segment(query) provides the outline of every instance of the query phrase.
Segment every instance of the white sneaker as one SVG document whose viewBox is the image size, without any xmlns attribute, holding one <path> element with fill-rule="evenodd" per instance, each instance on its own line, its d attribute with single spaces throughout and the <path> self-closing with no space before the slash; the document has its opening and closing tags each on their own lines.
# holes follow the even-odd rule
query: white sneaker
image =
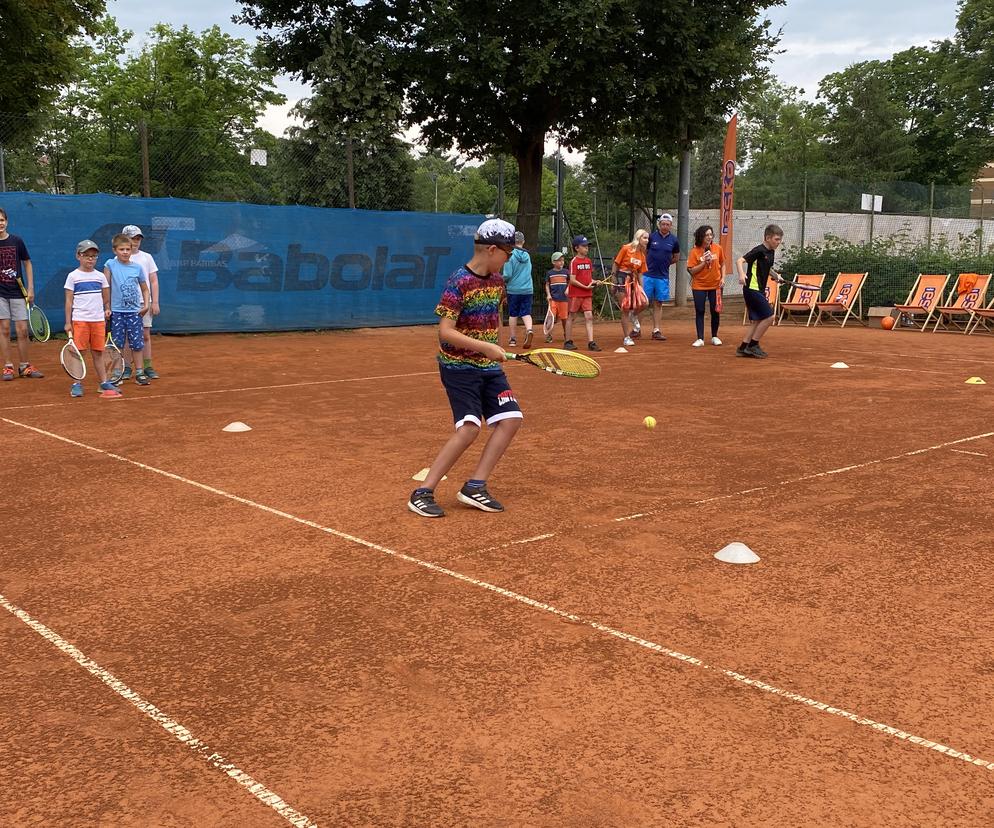
<svg viewBox="0 0 994 828">
<path fill-rule="evenodd" d="M 692 343 L 692 347 L 696 348 L 701 347 L 705 344 L 703 339 L 698 339 Z"/>
<path fill-rule="evenodd" d="M 719 338 L 715 336 L 716 337 L 712 337 L 711 342 L 713 346 L 721 346 L 722 342 Z"/>
<path fill-rule="evenodd" d="M 623 341 L 623 345 L 626 346 L 634 346 L 635 342 L 634 341 L 631 337 L 625 337 Z"/>
</svg>

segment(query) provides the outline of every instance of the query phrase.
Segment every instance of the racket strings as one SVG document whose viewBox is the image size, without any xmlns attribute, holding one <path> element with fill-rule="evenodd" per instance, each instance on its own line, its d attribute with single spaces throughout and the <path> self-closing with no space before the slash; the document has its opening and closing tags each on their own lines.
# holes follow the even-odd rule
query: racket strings
<svg viewBox="0 0 994 828">
<path fill-rule="evenodd" d="M 73 346 L 71 347 L 67 345 L 62 351 L 61 358 L 62 364 L 67 373 L 73 378 L 78 380 L 85 378 L 85 365 L 81 353 Z"/>
<path fill-rule="evenodd" d="M 592 360 L 581 355 L 563 351 L 536 351 L 529 355 L 530 361 L 548 370 L 574 377 L 590 378 L 595 377 L 599 374 L 599 366 Z"/>
</svg>

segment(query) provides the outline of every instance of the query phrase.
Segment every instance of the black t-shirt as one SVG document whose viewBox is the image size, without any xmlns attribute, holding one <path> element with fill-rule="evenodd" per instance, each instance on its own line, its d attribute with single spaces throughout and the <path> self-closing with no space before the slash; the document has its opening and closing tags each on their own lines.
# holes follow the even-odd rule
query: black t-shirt
<svg viewBox="0 0 994 828">
<path fill-rule="evenodd" d="M 21 262 L 30 260 L 26 246 L 21 238 L 9 233 L 7 238 L 0 240 L 0 296 L 7 298 L 15 298 L 22 299 L 23 295 L 16 281 L 17 277 L 22 277 Z"/>
<path fill-rule="evenodd" d="M 775 258 L 775 251 L 769 248 L 765 244 L 761 244 L 748 251 L 743 257 L 747 265 L 746 272 L 746 283 L 744 287 L 762 292 L 765 291 L 770 272 L 774 264 Z"/>
</svg>

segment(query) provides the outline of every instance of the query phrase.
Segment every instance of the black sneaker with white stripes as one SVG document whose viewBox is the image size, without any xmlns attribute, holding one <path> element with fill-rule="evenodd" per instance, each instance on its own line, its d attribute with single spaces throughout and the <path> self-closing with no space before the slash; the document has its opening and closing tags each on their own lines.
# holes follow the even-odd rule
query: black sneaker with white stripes
<svg viewBox="0 0 994 828">
<path fill-rule="evenodd" d="M 441 517 L 445 515 L 444 511 L 435 501 L 433 492 L 418 492 L 416 489 L 412 494 L 408 503 L 408 507 L 411 511 L 423 516 L 433 518 Z"/>
<path fill-rule="evenodd" d="M 492 498 L 485 487 L 474 488 L 466 484 L 457 494 L 457 499 L 463 503 L 487 512 L 502 512 L 504 508 L 501 503 Z"/>
</svg>

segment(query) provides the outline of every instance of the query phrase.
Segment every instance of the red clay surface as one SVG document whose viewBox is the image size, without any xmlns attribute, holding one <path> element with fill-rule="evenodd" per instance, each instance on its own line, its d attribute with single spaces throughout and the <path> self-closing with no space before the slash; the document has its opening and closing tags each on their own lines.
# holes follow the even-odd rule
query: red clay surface
<svg viewBox="0 0 994 828">
<path fill-rule="evenodd" d="M 316 824 L 412 826 L 503 825 L 990 825 L 993 772 L 727 678 L 389 554 L 404 553 L 756 679 L 994 762 L 994 659 L 988 627 L 994 523 L 989 497 L 994 437 L 941 445 L 994 431 L 992 386 L 965 385 L 971 375 L 994 381 L 994 339 L 884 331 L 774 328 L 765 340 L 766 362 L 733 357 L 739 325 L 725 325 L 723 348 L 691 349 L 692 322 L 668 323 L 666 343 L 646 341 L 619 355 L 617 326 L 599 325 L 601 378 L 574 382 L 514 364 L 506 368 L 527 419 L 490 483 L 508 511 L 493 516 L 463 507 L 453 498 L 483 443 L 478 443 L 436 492 L 449 516 L 432 522 L 405 510 L 414 472 L 428 465 L 452 426 L 434 364 L 432 327 L 264 336 L 156 338 L 158 381 L 148 388 L 127 387 L 122 401 L 70 400 L 55 342 L 33 347 L 46 379 L 0 384 L 0 451 L 7 460 L 7 530 L 0 557 L 0 596 L 42 622 Z M 0 611 L 1 825 L 287 825 L 280 815 L 196 754 L 12 614 Z M 717 563 L 712 553 L 734 539 L 749 544 L 763 559 L 749 568 Z M 194 486 L 194 481 L 341 533 L 333 534 Z M 120 455 L 184 479 L 171 478 L 49 435 Z M 246 435 L 221 432 L 234 419 L 253 426 Z M 647 413 L 660 423 L 652 433 L 640 426 Z"/>
</svg>

